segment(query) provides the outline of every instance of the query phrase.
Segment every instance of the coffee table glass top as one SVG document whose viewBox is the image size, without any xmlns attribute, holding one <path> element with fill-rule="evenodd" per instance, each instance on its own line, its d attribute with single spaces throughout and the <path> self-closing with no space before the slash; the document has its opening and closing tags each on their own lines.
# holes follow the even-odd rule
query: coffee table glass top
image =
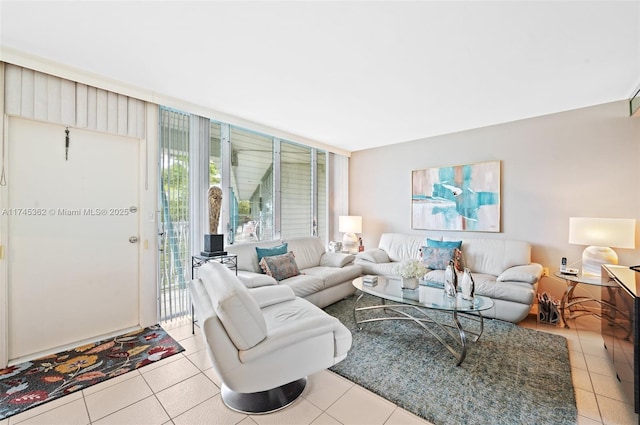
<svg viewBox="0 0 640 425">
<path fill-rule="evenodd" d="M 487 297 L 476 295 L 473 301 L 463 300 L 460 293 L 456 298 L 451 298 L 447 296 L 442 288 L 421 285 L 416 289 L 402 289 L 400 278 L 395 278 L 378 276 L 377 285 L 373 286 L 365 285 L 362 278 L 358 278 L 353 281 L 353 285 L 358 289 L 365 293 L 391 301 L 433 309 L 449 311 L 466 312 L 471 312 L 487 310 L 494 306 L 493 300 Z"/>
</svg>

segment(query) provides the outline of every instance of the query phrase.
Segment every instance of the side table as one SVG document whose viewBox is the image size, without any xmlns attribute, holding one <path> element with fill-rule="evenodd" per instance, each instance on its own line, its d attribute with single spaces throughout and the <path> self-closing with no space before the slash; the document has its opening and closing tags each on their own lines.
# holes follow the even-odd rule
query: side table
<svg viewBox="0 0 640 425">
<path fill-rule="evenodd" d="M 558 271 L 553 275 L 566 281 L 567 287 L 561 301 L 561 315 L 565 328 L 569 328 L 567 320 L 589 315 L 597 317 L 611 322 L 613 319 L 602 313 L 602 307 L 606 306 L 612 311 L 618 311 L 616 305 L 605 300 L 584 296 L 575 296 L 574 291 L 579 284 L 589 285 L 603 288 L 613 289 L 617 286 L 614 281 L 612 283 L 608 277 L 604 279 L 600 277 L 584 276 L 581 274 L 575 275 L 565 274 Z M 586 308 L 585 303 L 592 303 L 599 304 L 600 312 Z"/>
<path fill-rule="evenodd" d="M 195 277 L 195 270 L 200 267 L 204 264 L 211 261 L 216 261 L 221 263 L 234 270 L 237 276 L 237 254 L 226 254 L 224 255 L 214 256 L 210 256 L 196 255 L 192 256 L 191 275 L 192 281 Z M 195 334 L 195 323 L 196 323 L 193 303 L 191 307 L 192 330 L 192 334 Z"/>
</svg>

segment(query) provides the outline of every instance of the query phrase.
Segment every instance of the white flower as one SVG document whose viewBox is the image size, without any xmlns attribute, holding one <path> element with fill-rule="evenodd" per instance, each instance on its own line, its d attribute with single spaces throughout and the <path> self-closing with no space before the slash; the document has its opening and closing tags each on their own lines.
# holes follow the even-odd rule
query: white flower
<svg viewBox="0 0 640 425">
<path fill-rule="evenodd" d="M 419 278 L 423 277 L 427 273 L 427 268 L 419 261 L 414 259 L 402 261 L 399 265 L 398 263 L 394 268 L 395 273 L 404 278 Z"/>
</svg>

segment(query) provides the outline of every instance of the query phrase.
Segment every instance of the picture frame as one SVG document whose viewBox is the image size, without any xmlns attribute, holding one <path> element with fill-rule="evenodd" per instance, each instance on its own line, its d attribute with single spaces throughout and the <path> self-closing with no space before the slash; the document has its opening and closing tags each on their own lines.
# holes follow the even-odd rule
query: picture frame
<svg viewBox="0 0 640 425">
<path fill-rule="evenodd" d="M 501 161 L 497 160 L 470 164 L 442 167 L 435 167 L 412 171 L 411 220 L 411 229 L 428 230 L 495 232 L 501 232 Z"/>
</svg>

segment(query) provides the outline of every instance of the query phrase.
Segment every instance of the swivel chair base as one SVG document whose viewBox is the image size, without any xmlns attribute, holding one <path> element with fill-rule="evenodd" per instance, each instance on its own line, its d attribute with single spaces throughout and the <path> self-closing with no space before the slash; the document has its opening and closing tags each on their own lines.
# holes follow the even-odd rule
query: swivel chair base
<svg viewBox="0 0 640 425">
<path fill-rule="evenodd" d="M 224 384 L 222 384 L 221 395 L 224 404 L 231 409 L 238 412 L 248 414 L 264 414 L 273 412 L 284 408 L 291 404 L 302 394 L 307 382 L 307 378 L 305 377 L 279 387 L 264 391 L 253 393 L 240 393 L 232 391 Z"/>
</svg>

